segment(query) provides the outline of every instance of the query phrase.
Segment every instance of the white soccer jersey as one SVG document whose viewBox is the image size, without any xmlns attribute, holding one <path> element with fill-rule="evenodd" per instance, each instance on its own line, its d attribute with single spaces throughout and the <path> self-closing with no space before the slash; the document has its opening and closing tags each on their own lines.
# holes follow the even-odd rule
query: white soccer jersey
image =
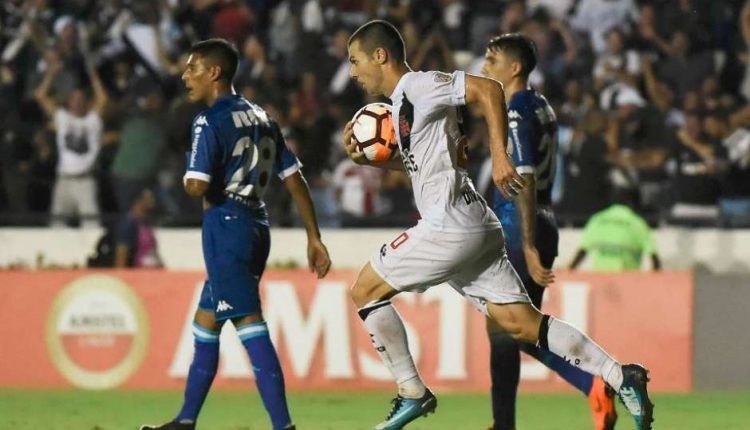
<svg viewBox="0 0 750 430">
<path fill-rule="evenodd" d="M 416 205 L 423 221 L 433 230 L 448 232 L 476 232 L 500 229 L 500 222 L 481 196 L 476 191 L 466 171 L 457 165 L 457 151 L 462 135 L 459 129 L 457 107 L 465 104 L 465 72 L 457 71 L 452 74 L 431 71 L 427 72 L 410 72 L 401 77 L 390 98 L 393 106 L 393 120 L 397 127 L 397 136 L 404 168 L 411 178 Z"/>
<path fill-rule="evenodd" d="M 98 113 L 92 110 L 82 117 L 77 117 L 66 109 L 61 108 L 56 110 L 54 117 L 58 155 L 57 174 L 65 176 L 72 176 L 83 175 L 91 173 L 101 147 L 103 126 L 101 118 Z"/>
</svg>

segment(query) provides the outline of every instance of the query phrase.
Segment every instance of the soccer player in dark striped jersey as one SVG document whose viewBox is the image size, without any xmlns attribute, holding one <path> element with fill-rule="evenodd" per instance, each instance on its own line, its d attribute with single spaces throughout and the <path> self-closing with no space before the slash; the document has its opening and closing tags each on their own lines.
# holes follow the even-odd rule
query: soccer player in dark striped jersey
<svg viewBox="0 0 750 430">
<path fill-rule="evenodd" d="M 508 153 L 512 158 L 518 173 L 524 178 L 526 186 L 513 201 L 494 189 L 492 208 L 500 220 L 505 234 L 508 257 L 522 281 L 534 305 L 541 309 L 544 290 L 554 278 L 551 269 L 558 250 L 558 232 L 551 204 L 551 191 L 555 174 L 558 126 L 554 111 L 544 96 L 528 85 L 528 77 L 536 63 L 536 50 L 532 40 L 520 34 L 507 34 L 492 39 L 488 44 L 482 72 L 485 76 L 498 80 L 504 85 L 508 114 Z M 491 348 L 492 401 L 494 422 L 492 430 L 515 430 L 515 404 L 520 371 L 520 349 L 545 364 L 589 398 L 596 430 L 612 430 L 617 417 L 613 401 L 614 393 L 602 380 L 570 364 L 562 358 L 534 345 L 517 342 L 490 319 L 486 319 Z"/>
<path fill-rule="evenodd" d="M 219 354 L 219 333 L 224 323 L 231 320 L 251 360 L 257 387 L 271 421 L 273 430 L 294 429 L 286 403 L 283 373 L 262 314 L 259 292 L 259 282 L 265 268 L 270 246 L 268 215 L 262 199 L 273 173 L 283 180 L 298 209 L 308 235 L 307 251 L 309 267 L 319 278 L 325 276 L 330 266 L 329 254 L 321 241 L 314 209 L 307 185 L 300 171 L 301 164 L 287 146 L 277 123 L 261 108 L 235 93 L 232 83 L 238 65 L 238 53 L 232 44 L 222 39 L 210 39 L 193 45 L 182 77 L 191 100 L 203 102 L 210 107 L 197 115 L 192 124 L 192 146 L 183 185 L 189 195 L 203 199 L 204 211 L 202 229 L 203 254 L 208 274 L 193 321 L 194 355 L 187 379 L 183 406 L 175 419 L 161 426 L 142 426 L 141 430 L 192 430 L 217 370 Z"/>
</svg>

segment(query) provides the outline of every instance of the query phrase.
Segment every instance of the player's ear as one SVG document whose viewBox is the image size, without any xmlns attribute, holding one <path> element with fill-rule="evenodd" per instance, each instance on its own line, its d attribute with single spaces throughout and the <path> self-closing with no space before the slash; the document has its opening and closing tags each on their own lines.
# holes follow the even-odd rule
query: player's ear
<svg viewBox="0 0 750 430">
<path fill-rule="evenodd" d="M 386 63 L 387 63 L 389 56 L 387 50 L 381 47 L 375 49 L 373 53 L 373 57 L 377 64 L 381 64 L 382 65 Z"/>
<path fill-rule="evenodd" d="M 513 62 L 511 66 L 512 76 L 520 76 L 521 72 L 522 72 L 522 66 L 520 62 Z"/>
<path fill-rule="evenodd" d="M 218 65 L 213 65 L 209 67 L 209 76 L 212 81 L 216 81 L 220 80 L 221 75 L 222 71 L 221 67 Z"/>
</svg>

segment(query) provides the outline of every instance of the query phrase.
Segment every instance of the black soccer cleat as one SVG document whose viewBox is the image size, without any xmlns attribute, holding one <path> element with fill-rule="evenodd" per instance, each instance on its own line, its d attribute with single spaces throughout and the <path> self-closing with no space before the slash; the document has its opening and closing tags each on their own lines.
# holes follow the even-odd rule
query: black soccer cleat
<svg viewBox="0 0 750 430">
<path fill-rule="evenodd" d="M 651 426 L 653 421 L 653 411 L 654 405 L 650 400 L 648 395 L 647 386 L 649 381 L 648 370 L 639 364 L 627 364 L 622 366 L 623 380 L 618 396 L 628 411 L 633 417 L 635 421 L 637 430 L 652 430 Z"/>
<path fill-rule="evenodd" d="M 174 421 L 172 421 L 167 423 L 160 426 L 154 425 L 142 425 L 139 430 L 195 430 L 195 423 L 181 423 Z"/>
</svg>

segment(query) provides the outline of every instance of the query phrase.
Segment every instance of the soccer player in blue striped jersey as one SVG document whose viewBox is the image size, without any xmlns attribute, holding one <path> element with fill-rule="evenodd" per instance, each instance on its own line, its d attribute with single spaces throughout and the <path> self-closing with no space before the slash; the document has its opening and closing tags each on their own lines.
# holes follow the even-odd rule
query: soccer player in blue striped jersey
<svg viewBox="0 0 750 430">
<path fill-rule="evenodd" d="M 301 163 L 288 148 L 277 124 L 264 110 L 235 93 L 232 83 L 238 65 L 238 52 L 232 44 L 222 39 L 210 39 L 193 45 L 182 77 L 192 101 L 204 102 L 210 107 L 195 117 L 192 126 L 192 147 L 183 186 L 190 196 L 203 198 L 204 212 L 202 230 L 203 253 L 208 274 L 194 319 L 193 327 L 195 351 L 187 379 L 183 406 L 175 419 L 161 426 L 142 426 L 141 430 L 194 430 L 198 415 L 216 373 L 219 355 L 219 334 L 224 322 L 231 320 L 251 360 L 257 386 L 274 430 L 294 428 L 286 403 L 283 373 L 262 314 L 259 293 L 259 282 L 264 270 L 270 247 L 268 215 L 262 199 L 272 175 L 277 173 L 289 190 L 302 218 L 308 237 L 307 251 L 309 267 L 320 278 L 326 275 L 330 266 L 329 254 L 321 241 L 314 209 L 307 185 L 300 171 Z"/>
<path fill-rule="evenodd" d="M 508 256 L 522 281 L 534 305 L 540 309 L 544 290 L 553 279 L 551 268 L 558 251 L 558 232 L 551 204 L 551 190 L 555 173 L 558 125 L 554 111 L 543 95 L 528 86 L 528 77 L 536 63 L 536 50 L 532 40 L 520 34 L 507 34 L 492 39 L 488 44 L 482 72 L 485 76 L 498 80 L 504 85 L 508 114 L 508 153 L 512 158 L 518 173 L 524 178 L 526 186 L 513 201 L 508 199 L 496 188 L 494 192 L 492 208 L 502 223 Z M 515 403 L 520 371 L 520 349 L 548 366 L 589 398 L 595 423 L 596 430 L 612 430 L 617 417 L 613 400 L 614 394 L 599 377 L 595 377 L 570 364 L 560 357 L 531 344 L 516 342 L 489 318 L 487 324 L 491 347 L 492 402 L 494 423 L 492 430 L 515 430 Z"/>
</svg>

